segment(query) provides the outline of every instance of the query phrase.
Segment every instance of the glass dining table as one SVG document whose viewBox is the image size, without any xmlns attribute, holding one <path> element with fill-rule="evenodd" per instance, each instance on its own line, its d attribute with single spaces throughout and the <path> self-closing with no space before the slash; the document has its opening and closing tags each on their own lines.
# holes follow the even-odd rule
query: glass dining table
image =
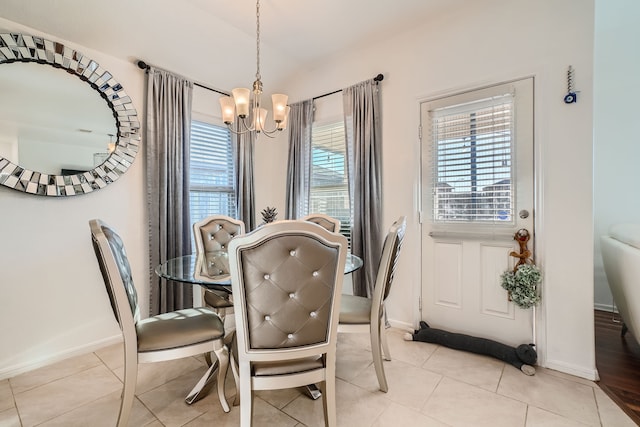
<svg viewBox="0 0 640 427">
<path fill-rule="evenodd" d="M 227 251 L 214 251 L 203 254 L 187 255 L 170 259 L 156 267 L 155 272 L 159 277 L 176 282 L 202 286 L 208 289 L 232 293 L 228 255 Z M 194 403 L 206 394 L 205 390 L 215 377 L 216 370 L 214 368 L 209 375 L 200 379 L 185 399 L 188 404 Z M 362 259 L 348 252 L 345 265 L 344 273 L 348 274 L 362 267 L 363 263 Z M 308 385 L 307 392 L 312 399 L 320 398 L 321 393 L 315 385 Z"/>
</svg>

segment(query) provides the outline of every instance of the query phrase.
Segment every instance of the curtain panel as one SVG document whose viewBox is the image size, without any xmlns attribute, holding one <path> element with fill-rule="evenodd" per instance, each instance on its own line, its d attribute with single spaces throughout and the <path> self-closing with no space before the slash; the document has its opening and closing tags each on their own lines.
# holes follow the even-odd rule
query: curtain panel
<svg viewBox="0 0 640 427">
<path fill-rule="evenodd" d="M 357 84 L 342 90 L 346 132 L 350 195 L 353 205 L 354 219 L 351 238 L 351 252 L 362 257 L 364 263 L 362 268 L 353 274 L 354 295 L 372 298 L 381 253 L 382 237 L 381 228 L 382 184 L 382 166 L 381 159 L 382 151 L 379 88 L 377 82 L 372 79 Z"/>
<path fill-rule="evenodd" d="M 149 256 L 150 298 L 149 302 L 150 316 L 175 310 L 192 307 L 192 286 L 160 279 L 155 273 L 156 266 L 168 259 L 191 253 L 191 230 L 189 210 L 189 158 L 191 114 L 193 83 L 184 78 L 152 67 L 147 71 L 147 86 L 145 140 L 147 167 L 147 195 L 149 222 Z"/>
<path fill-rule="evenodd" d="M 291 104 L 288 120 L 289 136 L 289 144 L 285 219 L 298 219 L 307 213 L 309 203 L 311 178 L 310 174 L 311 150 L 311 129 L 313 121 L 313 100 L 307 100 L 297 103 Z"/>
<path fill-rule="evenodd" d="M 254 173 L 254 155 L 255 137 L 253 132 L 240 135 L 233 134 L 236 166 L 236 186 L 237 218 L 244 222 L 246 231 L 254 230 L 256 226 L 255 204 Z M 237 122 L 235 131 L 240 131 L 240 126 Z"/>
</svg>

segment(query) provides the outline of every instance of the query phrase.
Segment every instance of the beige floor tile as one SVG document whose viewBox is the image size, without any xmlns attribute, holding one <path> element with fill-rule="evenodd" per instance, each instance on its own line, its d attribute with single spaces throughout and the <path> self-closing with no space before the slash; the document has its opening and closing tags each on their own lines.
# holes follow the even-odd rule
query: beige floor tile
<svg viewBox="0 0 640 427">
<path fill-rule="evenodd" d="M 443 347 L 439 347 L 424 364 L 423 368 L 458 380 L 494 392 L 496 391 L 505 365 L 502 361 L 490 357 Z"/>
<path fill-rule="evenodd" d="M 95 352 L 96 356 L 110 369 L 113 371 L 124 366 L 124 352 L 123 343 L 122 342 L 99 349 Z"/>
<path fill-rule="evenodd" d="M 50 382 L 46 384 L 15 395 L 16 405 L 24 427 L 29 427 L 61 415 L 83 405 L 94 401 L 110 393 L 121 390 L 122 384 L 111 371 L 102 365 Z"/>
<path fill-rule="evenodd" d="M 9 380 L 0 380 L 0 412 L 15 407 L 15 405 L 12 390 L 10 385 Z"/>
<path fill-rule="evenodd" d="M 175 426 L 181 426 L 194 420 L 206 412 L 213 411 L 217 413 L 223 413 L 214 382 L 209 386 L 209 390 L 204 397 L 193 404 L 189 406 L 184 400 L 188 393 L 201 377 L 203 372 L 200 370 L 195 370 L 180 376 L 153 389 L 143 394 L 138 395 L 139 398 L 163 424 L 168 427 Z M 228 399 L 229 406 L 232 404 L 232 398 Z"/>
<path fill-rule="evenodd" d="M 302 388 L 293 388 L 289 389 L 271 390 L 266 390 L 256 391 L 254 394 L 276 408 L 281 409 L 290 403 L 295 399 L 300 396 L 303 392 Z"/>
<path fill-rule="evenodd" d="M 5 427 L 21 427 L 21 425 L 17 410 L 13 407 L 0 412 L 0 426 Z"/>
<path fill-rule="evenodd" d="M 595 395 L 601 422 L 603 427 L 632 427 L 636 425 L 624 412 L 607 394 L 598 387 L 594 389 Z"/>
<path fill-rule="evenodd" d="M 338 341 L 338 347 L 342 344 L 348 343 L 348 344 L 371 351 L 370 339 L 370 335 L 367 333 L 339 333 L 337 343 Z"/>
<path fill-rule="evenodd" d="M 533 406 L 528 406 L 526 427 L 585 427 L 585 424 L 563 417 Z"/>
<path fill-rule="evenodd" d="M 142 363 L 138 364 L 138 372 L 136 390 L 136 394 L 140 395 L 167 382 L 186 374 L 194 371 L 198 371 L 201 377 L 205 372 L 206 368 L 204 361 L 191 357 L 152 363 Z M 124 365 L 113 371 L 122 380 L 124 377 Z"/>
<path fill-rule="evenodd" d="M 449 378 L 443 378 L 427 401 L 421 412 L 446 424 L 456 427 L 461 426 L 486 427 L 524 427 L 527 406 L 524 403 L 495 394 L 474 386 Z"/>
<path fill-rule="evenodd" d="M 538 372 L 533 376 L 528 376 L 510 366 L 506 366 L 498 390 L 498 394 L 511 397 L 534 406 L 588 425 L 599 426 L 600 424 L 594 393 L 594 388 L 581 383 L 542 372 Z"/>
<path fill-rule="evenodd" d="M 597 387 L 597 383 L 593 381 L 583 378 L 578 377 L 562 372 L 538 366 L 536 366 L 536 372 L 558 377 L 582 384 L 591 387 Z"/>
<path fill-rule="evenodd" d="M 58 417 L 39 425 L 39 427 L 85 427 L 90 425 L 92 427 L 112 427 L 116 425 L 121 403 L 121 391 L 117 391 L 95 401 L 79 407 Z M 134 399 L 132 410 L 129 420 L 129 425 L 134 426 L 144 426 L 158 419 L 137 399 Z"/>
<path fill-rule="evenodd" d="M 427 416 L 417 411 L 402 405 L 393 402 L 380 416 L 372 425 L 372 427 L 396 427 L 400 426 L 423 427 L 448 427 L 448 425 Z"/>
<path fill-rule="evenodd" d="M 89 353 L 81 356 L 74 357 L 22 374 L 10 379 L 12 389 L 15 394 L 20 393 L 48 383 L 77 373 L 97 366 L 101 365 L 100 359 L 93 353 Z"/>
<path fill-rule="evenodd" d="M 417 410 L 423 407 L 425 403 L 442 378 L 439 374 L 420 368 L 398 360 L 383 362 L 386 377 L 388 386 L 388 392 L 383 394 L 385 398 L 395 402 Z M 379 385 L 374 366 L 372 365 L 352 381 L 353 384 L 373 393 L 379 392 Z"/>
<path fill-rule="evenodd" d="M 351 381 L 370 366 L 373 362 L 372 353 L 361 345 L 356 344 L 352 341 L 338 342 L 336 357 L 336 377 L 347 381 Z M 350 335 L 357 335 L 355 334 L 347 334 Z"/>
<path fill-rule="evenodd" d="M 388 399 L 383 398 L 383 393 L 371 393 L 361 388 L 341 380 L 336 380 L 336 393 L 337 423 L 339 427 L 370 426 L 391 403 Z M 283 411 L 308 427 L 319 426 L 324 426 L 323 404 L 321 399 L 313 401 L 306 396 L 300 396 L 284 408 Z"/>
<path fill-rule="evenodd" d="M 439 346 L 434 344 L 415 341 L 405 341 L 403 337 L 406 331 L 391 328 L 387 330 L 387 337 L 392 360 L 400 360 L 415 366 L 422 366 L 432 355 Z"/>
</svg>

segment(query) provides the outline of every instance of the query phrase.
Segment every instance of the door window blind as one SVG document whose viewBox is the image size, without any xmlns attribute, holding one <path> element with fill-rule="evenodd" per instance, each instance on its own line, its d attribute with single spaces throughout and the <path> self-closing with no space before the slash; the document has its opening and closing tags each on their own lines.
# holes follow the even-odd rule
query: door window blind
<svg viewBox="0 0 640 427">
<path fill-rule="evenodd" d="M 346 145 L 343 120 L 327 124 L 314 124 L 312 128 L 312 139 L 310 197 L 309 213 L 322 213 L 341 220 L 341 227 L 340 231 L 350 242 L 352 218 L 351 206 L 348 185 L 348 173 L 346 153 Z"/>
<path fill-rule="evenodd" d="M 509 94 L 435 109 L 430 112 L 431 124 L 430 130 L 432 167 L 431 171 L 433 218 L 434 222 L 512 223 L 514 202 L 513 173 L 514 146 L 513 135 L 513 96 Z"/>
<path fill-rule="evenodd" d="M 219 214 L 236 217 L 235 165 L 230 131 L 225 127 L 192 120 L 191 133 L 189 193 L 191 216 L 191 224 L 201 220 L 206 217 L 215 214 Z"/>
</svg>

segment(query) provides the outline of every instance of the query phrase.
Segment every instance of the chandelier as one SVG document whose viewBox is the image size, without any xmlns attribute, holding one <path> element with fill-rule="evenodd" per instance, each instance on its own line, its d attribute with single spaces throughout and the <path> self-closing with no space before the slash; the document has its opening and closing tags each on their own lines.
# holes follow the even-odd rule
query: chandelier
<svg viewBox="0 0 640 427">
<path fill-rule="evenodd" d="M 288 96 L 283 94 L 272 94 L 273 114 L 273 123 L 269 128 L 266 123 L 268 111 L 261 104 L 261 95 L 263 91 L 260 70 L 260 2 L 257 0 L 256 5 L 256 59 L 257 69 L 252 90 L 245 88 L 236 88 L 232 90 L 232 96 L 220 97 L 223 121 L 234 134 L 244 134 L 252 132 L 262 133 L 269 137 L 274 138 L 274 134 L 285 129 L 288 115 L 290 108 L 287 104 Z M 239 124 L 235 130 L 231 127 L 237 114 Z"/>
</svg>

